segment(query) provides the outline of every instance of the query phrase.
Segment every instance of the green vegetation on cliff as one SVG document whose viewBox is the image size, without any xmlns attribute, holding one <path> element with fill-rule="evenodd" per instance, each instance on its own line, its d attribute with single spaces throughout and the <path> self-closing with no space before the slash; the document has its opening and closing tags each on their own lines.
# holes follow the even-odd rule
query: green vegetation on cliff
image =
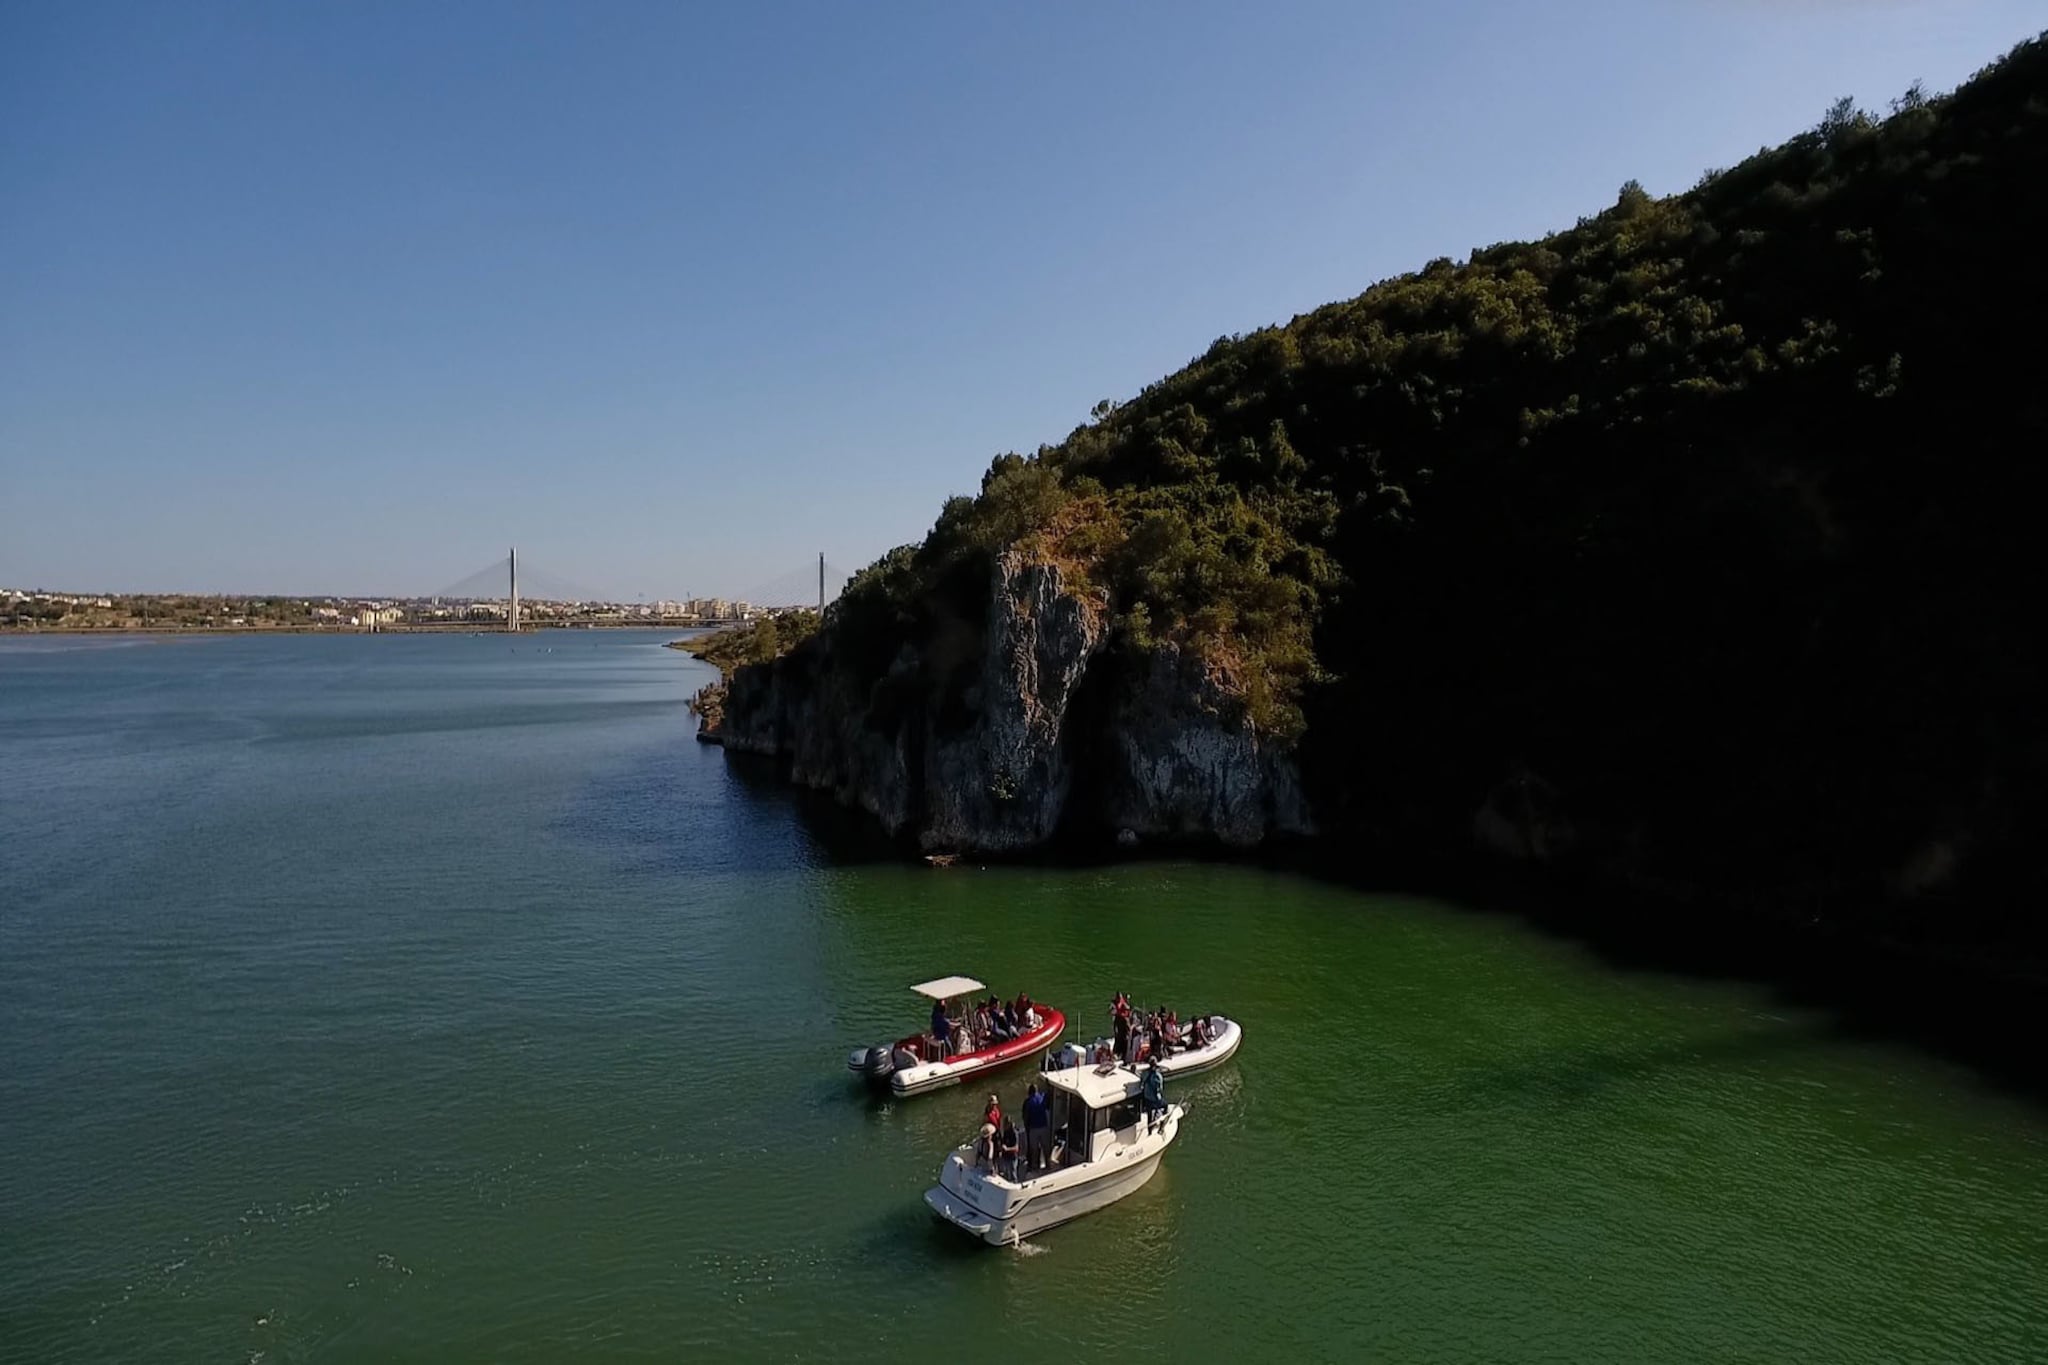
<svg viewBox="0 0 2048 1365">
<path fill-rule="evenodd" d="M 729 677 L 741 666 L 771 662 L 807 640 L 819 630 L 822 620 L 816 611 L 798 609 L 672 641 L 669 645 L 717 667 L 721 680 L 705 685 L 690 699 L 690 710 L 699 717 L 699 735 L 709 742 L 722 724 Z"/>
<path fill-rule="evenodd" d="M 1818 904 L 1923 891 L 1992 868 L 2043 813 L 2042 562 L 2035 549 L 2048 415 L 2036 334 L 2048 293 L 2048 43 L 2033 41 L 1945 98 L 1909 91 L 1881 118 L 1838 103 L 1815 129 L 1661 200 L 1631 181 L 1607 209 L 1539 242 L 1503 244 L 1445 259 L 1282 325 L 1219 340 L 1188 366 L 1031 456 L 998 457 L 975 497 L 949 500 L 923 544 L 895 550 L 857 577 L 827 617 L 836 648 L 880 679 L 906 645 L 931 655 L 978 618 L 993 554 L 1019 547 L 1107 594 L 1119 638 L 1136 647 L 1164 639 L 1199 653 L 1267 735 L 1297 740 L 1327 824 L 1440 845 L 1471 837 L 1473 810 L 1505 781 L 1539 793 L 1556 834 L 1627 863 L 1633 875 L 1714 889 L 1768 885 Z"/>
<path fill-rule="evenodd" d="M 809 610 L 794 610 L 723 628 L 671 642 L 671 646 L 712 664 L 726 674 L 743 665 L 771 660 L 799 644 L 820 628 L 819 614 Z"/>
</svg>

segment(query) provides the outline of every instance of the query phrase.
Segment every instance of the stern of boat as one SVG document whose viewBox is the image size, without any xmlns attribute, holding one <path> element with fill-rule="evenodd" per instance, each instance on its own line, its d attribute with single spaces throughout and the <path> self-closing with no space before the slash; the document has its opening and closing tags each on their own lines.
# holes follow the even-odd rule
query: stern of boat
<svg viewBox="0 0 2048 1365">
<path fill-rule="evenodd" d="M 970 1070 L 948 1062 L 928 1062 L 895 1071 L 887 1080 L 892 1091 L 899 1096 L 917 1094 L 959 1083 Z"/>
<path fill-rule="evenodd" d="M 992 1244 L 1001 1245 L 1013 1239 L 1012 1222 L 1025 1197 L 1023 1191 L 1014 1184 L 976 1168 L 965 1147 L 950 1153 L 941 1169 L 939 1184 L 926 1192 L 925 1201 L 940 1218 Z"/>
<path fill-rule="evenodd" d="M 936 1186 L 926 1191 L 924 1198 L 928 1206 L 943 1220 L 979 1239 L 998 1245 L 1003 1239 L 999 1225 L 985 1214 L 960 1200 L 954 1193 L 942 1186 Z"/>
</svg>

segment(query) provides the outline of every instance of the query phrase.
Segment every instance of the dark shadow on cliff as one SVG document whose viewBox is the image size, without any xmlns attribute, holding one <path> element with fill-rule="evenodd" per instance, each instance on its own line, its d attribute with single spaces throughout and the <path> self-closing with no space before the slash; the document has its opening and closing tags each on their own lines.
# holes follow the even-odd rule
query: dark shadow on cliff
<svg viewBox="0 0 2048 1365">
<path fill-rule="evenodd" d="M 1965 1067 L 2006 1093 L 2048 1108 L 2048 1063 L 2036 1041 L 2044 983 L 2037 965 L 1910 946 L 1869 936 L 1859 929 L 1662 901 L 1646 894 L 1601 887 L 1567 870 L 1531 869 L 1484 859 L 1393 862 L 1323 843 L 1303 845 L 1261 861 L 1364 893 L 1406 893 L 1444 901 L 1470 914 L 1511 916 L 1583 947 L 1615 970 L 1762 986 L 1784 1007 L 1821 1012 L 1826 1022 L 1794 1039 L 1832 1038 L 1912 1047 Z"/>
</svg>

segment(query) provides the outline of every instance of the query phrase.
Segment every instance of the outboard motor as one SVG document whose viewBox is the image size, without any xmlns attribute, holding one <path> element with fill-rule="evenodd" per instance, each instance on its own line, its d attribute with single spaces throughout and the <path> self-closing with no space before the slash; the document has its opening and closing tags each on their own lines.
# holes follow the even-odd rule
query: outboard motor
<svg viewBox="0 0 2048 1365">
<path fill-rule="evenodd" d="M 896 1069 L 891 1048 L 887 1046 L 876 1046 L 867 1050 L 863 1070 L 870 1083 L 881 1084 L 886 1082 Z"/>
</svg>

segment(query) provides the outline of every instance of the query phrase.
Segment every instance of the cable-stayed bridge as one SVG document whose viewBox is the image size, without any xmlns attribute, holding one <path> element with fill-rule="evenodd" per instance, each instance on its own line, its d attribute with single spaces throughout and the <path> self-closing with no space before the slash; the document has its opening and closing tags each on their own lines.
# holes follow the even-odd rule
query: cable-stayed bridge
<svg viewBox="0 0 2048 1365">
<path fill-rule="evenodd" d="M 575 603 L 603 601 L 603 596 L 593 589 L 534 565 L 530 559 L 518 560 L 515 550 L 429 596 L 449 601 L 505 601 L 515 592 L 522 600 Z"/>
<path fill-rule="evenodd" d="M 740 600 L 753 604 L 769 606 L 790 605 L 822 606 L 837 597 L 852 576 L 831 564 L 821 555 L 818 561 L 794 568 L 766 582 L 749 589 Z"/>
<path fill-rule="evenodd" d="M 409 624 L 475 628 L 479 623 L 499 623 L 510 631 L 537 624 L 695 623 L 743 619 L 757 611 L 824 606 L 838 596 L 851 576 L 821 555 L 753 587 L 740 597 L 692 597 L 631 604 L 612 599 L 577 581 L 536 565 L 515 549 L 420 600 L 430 605 L 413 609 Z"/>
</svg>

